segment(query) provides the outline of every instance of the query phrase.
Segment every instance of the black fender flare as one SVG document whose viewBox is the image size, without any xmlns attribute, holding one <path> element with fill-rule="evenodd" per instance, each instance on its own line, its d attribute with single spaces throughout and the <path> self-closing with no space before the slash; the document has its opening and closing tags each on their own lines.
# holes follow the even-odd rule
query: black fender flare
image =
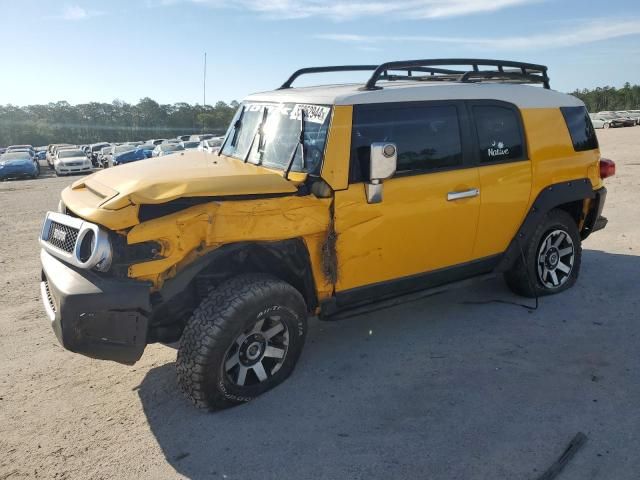
<svg viewBox="0 0 640 480">
<path fill-rule="evenodd" d="M 312 312 L 318 305 L 317 292 L 313 274 L 309 252 L 306 244 L 301 237 L 279 241 L 241 242 L 224 245 L 199 257 L 182 269 L 173 277 L 165 281 L 155 303 L 166 303 L 179 294 L 199 275 L 210 269 L 224 266 L 228 268 L 229 276 L 244 273 L 266 273 L 271 274 L 291 284 L 300 291 L 307 303 L 307 308 Z"/>
<path fill-rule="evenodd" d="M 548 212 L 557 207 L 564 204 L 581 200 L 592 199 L 596 197 L 591 181 L 587 178 L 558 183 L 550 185 L 543 189 L 538 195 L 513 239 L 512 240 L 495 270 L 497 272 L 504 272 L 510 268 L 521 254 L 521 245 L 523 250 L 530 239 L 536 228 Z"/>
</svg>

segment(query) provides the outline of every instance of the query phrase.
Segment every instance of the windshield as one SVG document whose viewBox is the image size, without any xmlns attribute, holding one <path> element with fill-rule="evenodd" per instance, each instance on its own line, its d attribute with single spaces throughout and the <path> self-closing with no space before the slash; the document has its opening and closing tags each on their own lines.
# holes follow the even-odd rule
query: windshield
<svg viewBox="0 0 640 480">
<path fill-rule="evenodd" d="M 291 167 L 291 171 L 315 174 L 319 172 L 322 161 L 330 117 L 331 107 L 323 105 L 314 105 L 287 103 L 281 104 L 250 103 L 242 104 L 235 116 L 224 140 L 222 154 L 268 167 L 284 170 L 288 167 L 291 157 L 295 154 Z M 304 114 L 304 149 L 299 143 L 302 111 Z"/>
<path fill-rule="evenodd" d="M 133 150 L 135 150 L 136 146 L 134 145 L 122 145 L 120 146 L 116 146 L 114 149 L 114 153 L 117 154 Z"/>
<path fill-rule="evenodd" d="M 163 144 L 159 146 L 161 151 L 165 152 L 169 151 L 184 150 L 184 149 L 181 145 L 177 144 Z"/>
<path fill-rule="evenodd" d="M 187 142 L 183 142 L 183 145 L 185 149 L 190 149 L 197 148 L 199 144 L 199 142 L 197 141 L 189 141 Z"/>
<path fill-rule="evenodd" d="M 2 161 L 15 160 L 31 160 L 30 156 L 28 153 L 24 152 L 9 152 L 11 153 L 6 153 L 0 157 Z"/>
<path fill-rule="evenodd" d="M 84 152 L 80 150 L 64 150 L 59 152 L 59 158 L 81 157 L 85 157 L 86 156 Z"/>
</svg>

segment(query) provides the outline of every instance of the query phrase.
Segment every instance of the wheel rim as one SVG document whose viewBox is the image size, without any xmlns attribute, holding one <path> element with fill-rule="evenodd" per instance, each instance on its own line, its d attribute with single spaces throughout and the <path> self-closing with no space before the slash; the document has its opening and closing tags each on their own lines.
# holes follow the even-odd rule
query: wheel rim
<svg viewBox="0 0 640 480">
<path fill-rule="evenodd" d="M 289 334 L 286 324 L 279 315 L 274 315 L 259 319 L 253 326 L 238 336 L 228 350 L 224 359 L 223 368 L 228 379 L 234 384 L 242 387 L 254 385 L 266 381 L 278 372 L 285 361 L 289 345 Z"/>
<path fill-rule="evenodd" d="M 575 251 L 573 241 L 568 233 L 563 230 L 553 230 L 545 236 L 540 245 L 537 258 L 537 268 L 538 278 L 542 285 L 547 288 L 552 289 L 558 288 L 565 284 L 570 277 L 573 268 L 575 257 Z"/>
</svg>

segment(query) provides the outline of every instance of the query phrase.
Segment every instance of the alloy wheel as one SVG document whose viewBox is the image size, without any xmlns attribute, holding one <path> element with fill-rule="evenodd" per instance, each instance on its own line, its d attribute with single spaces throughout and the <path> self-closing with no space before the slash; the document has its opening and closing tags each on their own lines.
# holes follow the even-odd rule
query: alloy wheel
<svg viewBox="0 0 640 480">
<path fill-rule="evenodd" d="M 550 232 L 544 237 L 540 245 L 537 257 L 537 268 L 538 278 L 544 287 L 554 289 L 564 285 L 571 275 L 575 258 L 575 250 L 573 241 L 570 236 L 566 231 L 557 229 Z"/>
<path fill-rule="evenodd" d="M 259 319 L 252 327 L 238 336 L 225 355 L 223 367 L 226 375 L 233 384 L 243 387 L 259 384 L 267 380 L 277 373 L 284 362 L 289 348 L 289 333 L 285 323 L 279 315 L 273 315 L 266 318 Z"/>
</svg>

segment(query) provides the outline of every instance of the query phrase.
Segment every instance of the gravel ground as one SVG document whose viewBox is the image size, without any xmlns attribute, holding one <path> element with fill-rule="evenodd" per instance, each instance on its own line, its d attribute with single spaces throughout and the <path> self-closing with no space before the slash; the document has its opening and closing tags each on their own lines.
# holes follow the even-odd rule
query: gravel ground
<svg viewBox="0 0 640 480">
<path fill-rule="evenodd" d="M 174 373 L 175 350 L 158 344 L 148 347 L 141 361 L 132 367 L 90 359 L 64 351 L 56 342 L 39 300 L 39 248 L 36 240 L 44 212 L 57 206 L 59 191 L 73 180 L 45 176 L 33 181 L 15 181 L 0 183 L 0 480 L 22 478 L 209 478 L 248 479 L 325 478 L 534 479 L 552 463 L 579 430 L 588 435 L 588 442 L 561 475 L 561 479 L 637 479 L 640 471 L 640 356 L 640 299 L 640 127 L 599 131 L 602 153 L 618 162 L 618 175 L 606 182 L 609 190 L 605 214 L 610 220 L 608 227 L 585 241 L 582 276 L 573 290 L 543 300 L 535 313 L 512 305 L 468 303 L 486 299 L 521 300 L 510 294 L 499 278 L 395 308 L 336 322 L 311 321 L 308 341 L 297 370 L 285 384 L 249 404 L 213 414 L 196 411 L 178 392 Z"/>
</svg>

